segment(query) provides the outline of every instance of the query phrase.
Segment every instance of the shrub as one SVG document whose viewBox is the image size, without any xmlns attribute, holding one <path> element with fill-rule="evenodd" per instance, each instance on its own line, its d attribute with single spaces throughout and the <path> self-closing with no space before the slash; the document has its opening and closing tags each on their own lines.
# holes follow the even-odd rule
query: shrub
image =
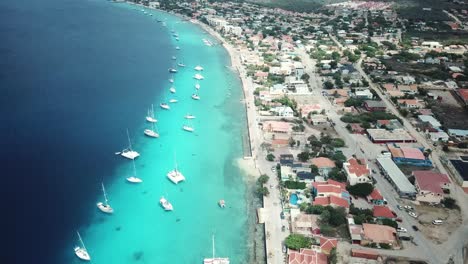
<svg viewBox="0 0 468 264">
<path fill-rule="evenodd" d="M 266 160 L 270 161 L 274 161 L 275 157 L 273 154 L 269 153 L 266 157 Z"/>
<path fill-rule="evenodd" d="M 390 219 L 382 219 L 381 221 L 383 225 L 384 225 L 396 228 L 398 227 L 398 223 L 397 222 Z"/>
<path fill-rule="evenodd" d="M 257 188 L 257 192 L 256 190 L 257 194 L 258 194 L 262 196 L 267 196 L 269 195 L 269 191 L 267 187 L 260 186 Z"/>
<path fill-rule="evenodd" d="M 284 183 L 286 188 L 291 189 L 305 189 L 306 187 L 306 183 L 302 182 L 294 181 L 285 181 Z"/>
<path fill-rule="evenodd" d="M 368 183 L 359 183 L 355 185 L 350 185 L 346 187 L 348 191 L 350 194 L 366 198 L 372 192 L 374 188 L 372 184 Z"/>
<path fill-rule="evenodd" d="M 309 248 L 312 244 L 311 239 L 299 234 L 291 234 L 286 238 L 285 243 L 286 246 L 291 249 L 298 250 L 302 248 Z"/>
<path fill-rule="evenodd" d="M 257 179 L 257 183 L 261 186 L 266 183 L 268 182 L 269 178 L 270 177 L 265 174 L 264 174 L 262 175 Z"/>
<path fill-rule="evenodd" d="M 457 201 L 452 198 L 447 197 L 442 200 L 442 203 L 446 208 L 453 209 L 457 207 L 456 202 Z"/>
</svg>

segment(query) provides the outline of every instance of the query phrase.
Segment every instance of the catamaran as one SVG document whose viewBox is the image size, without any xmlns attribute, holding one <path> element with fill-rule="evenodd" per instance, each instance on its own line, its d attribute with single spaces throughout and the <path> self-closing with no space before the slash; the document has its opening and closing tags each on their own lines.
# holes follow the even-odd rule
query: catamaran
<svg viewBox="0 0 468 264">
<path fill-rule="evenodd" d="M 163 109 L 168 110 L 170 109 L 170 106 L 166 103 L 160 103 L 160 107 Z"/>
<path fill-rule="evenodd" d="M 164 197 L 163 195 L 160 199 L 160 203 L 162 207 L 163 207 L 165 211 L 171 211 L 173 210 L 173 206 L 172 205 L 168 200 L 164 198 Z"/>
<path fill-rule="evenodd" d="M 154 124 L 150 124 L 152 125 L 151 129 L 146 129 L 144 130 L 144 134 L 149 137 L 156 138 L 160 137 L 159 136 L 159 133 L 155 129 Z"/>
<path fill-rule="evenodd" d="M 148 115 L 147 113 L 146 119 L 148 122 L 155 123 L 157 122 L 157 118 L 156 120 L 154 116 L 154 112 L 153 103 L 151 106 L 151 111 L 149 108 L 148 113 Z"/>
<path fill-rule="evenodd" d="M 223 258 L 215 257 L 215 245 L 214 234 L 212 237 L 212 258 L 205 258 L 203 263 L 206 264 L 229 264 L 230 262 L 229 258 Z"/>
<path fill-rule="evenodd" d="M 173 86 L 169 89 L 171 93 L 176 93 L 176 88 Z"/>
<path fill-rule="evenodd" d="M 103 194 L 104 198 L 104 203 L 102 202 L 97 203 L 97 207 L 103 212 L 108 214 L 112 214 L 114 211 L 112 207 L 108 204 L 108 200 L 107 197 L 103 183 L 101 183 L 102 187 Z"/>
<path fill-rule="evenodd" d="M 78 231 L 77 230 L 77 234 L 81 245 L 74 248 L 75 254 L 79 259 L 86 261 L 90 261 L 91 259 L 89 253 L 88 253 L 83 241 Z"/>
<path fill-rule="evenodd" d="M 195 116 L 190 114 L 187 114 L 183 117 L 186 119 L 195 119 L 196 117 Z"/>
<path fill-rule="evenodd" d="M 200 100 L 200 96 L 196 93 L 195 93 L 193 94 L 192 94 L 191 98 L 195 100 Z"/>
<path fill-rule="evenodd" d="M 177 184 L 181 181 L 185 181 L 185 177 L 184 176 L 178 169 L 177 162 L 175 157 L 174 155 L 175 166 L 174 170 L 170 171 L 167 173 L 167 177 L 175 184 Z"/>
<path fill-rule="evenodd" d="M 128 130 L 127 128 L 127 133 L 128 141 L 129 145 L 127 149 L 121 150 L 123 151 L 119 154 L 122 156 L 126 158 L 134 160 L 136 158 L 140 156 L 140 154 L 132 149 L 131 143 Z"/>
<path fill-rule="evenodd" d="M 194 78 L 198 80 L 203 80 L 204 78 L 202 75 L 197 73 L 197 74 L 194 75 Z"/>
<path fill-rule="evenodd" d="M 141 183 L 142 181 L 141 179 L 137 177 L 135 163 L 133 160 L 133 174 L 134 176 L 127 177 L 126 180 L 131 183 Z"/>
<path fill-rule="evenodd" d="M 198 65 L 194 68 L 196 71 L 203 71 L 204 69 L 202 66 Z"/>
</svg>

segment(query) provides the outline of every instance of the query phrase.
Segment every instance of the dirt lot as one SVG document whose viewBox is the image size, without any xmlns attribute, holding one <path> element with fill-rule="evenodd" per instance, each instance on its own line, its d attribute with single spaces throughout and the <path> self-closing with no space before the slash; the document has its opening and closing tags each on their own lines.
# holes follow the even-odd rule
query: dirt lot
<svg viewBox="0 0 468 264">
<path fill-rule="evenodd" d="M 429 92 L 439 95 L 444 99 L 439 103 L 435 104 L 431 109 L 436 117 L 444 126 L 448 128 L 459 129 L 468 129 L 468 110 L 460 106 L 460 105 L 454 97 L 451 92 L 447 91 L 438 91 L 432 90 Z"/>
<path fill-rule="evenodd" d="M 423 234 L 437 244 L 440 244 L 446 241 L 450 235 L 455 229 L 461 225 L 462 221 L 461 216 L 459 210 L 451 210 L 444 208 L 430 206 L 424 205 L 415 205 L 415 210 L 419 217 L 418 218 L 419 225 L 418 226 Z M 445 222 L 441 225 L 432 225 L 432 220 L 439 219 Z"/>
</svg>

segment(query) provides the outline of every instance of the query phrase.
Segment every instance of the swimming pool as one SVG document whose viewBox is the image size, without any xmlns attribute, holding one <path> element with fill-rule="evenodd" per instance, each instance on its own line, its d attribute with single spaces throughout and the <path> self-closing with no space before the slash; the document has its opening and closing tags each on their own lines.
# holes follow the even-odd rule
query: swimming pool
<svg viewBox="0 0 468 264">
<path fill-rule="evenodd" d="M 295 193 L 294 193 L 290 195 L 290 204 L 293 205 L 297 205 L 298 203 L 299 198 L 297 194 Z"/>
</svg>

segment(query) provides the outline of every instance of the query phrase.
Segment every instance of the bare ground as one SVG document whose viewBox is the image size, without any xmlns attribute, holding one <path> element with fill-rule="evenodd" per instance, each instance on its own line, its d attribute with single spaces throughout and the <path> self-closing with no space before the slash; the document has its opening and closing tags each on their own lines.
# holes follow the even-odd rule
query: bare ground
<svg viewBox="0 0 468 264">
<path fill-rule="evenodd" d="M 434 105 L 431 109 L 436 117 L 444 126 L 448 128 L 459 129 L 468 129 L 468 109 L 463 108 L 458 102 L 451 92 L 447 91 L 430 91 L 430 92 L 438 95 L 443 98 L 441 102 Z"/>
<path fill-rule="evenodd" d="M 414 206 L 419 217 L 418 218 L 419 225 L 418 226 L 421 232 L 428 238 L 433 241 L 437 244 L 441 244 L 448 240 L 449 236 L 462 224 L 462 219 L 459 210 L 455 209 L 451 210 L 444 208 L 425 205 L 416 205 Z M 432 220 L 439 219 L 445 222 L 441 225 L 432 225 Z"/>
</svg>

